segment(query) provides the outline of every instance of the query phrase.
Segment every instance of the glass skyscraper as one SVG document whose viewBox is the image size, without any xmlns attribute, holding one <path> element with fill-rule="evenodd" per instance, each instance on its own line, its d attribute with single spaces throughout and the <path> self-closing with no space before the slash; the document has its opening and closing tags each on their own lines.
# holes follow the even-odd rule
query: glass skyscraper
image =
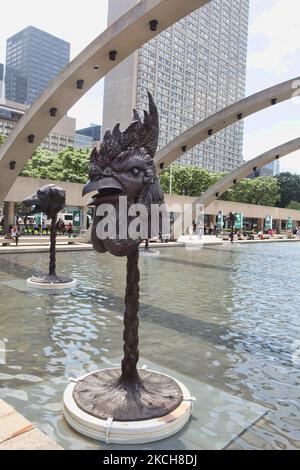
<svg viewBox="0 0 300 470">
<path fill-rule="evenodd" d="M 6 99 L 20 103 L 31 105 L 44 90 L 52 79 L 70 62 L 70 44 L 67 42 L 35 27 L 30 26 L 15 34 L 7 40 L 6 49 L 6 72 L 5 77 Z"/>
<path fill-rule="evenodd" d="M 116 122 L 121 122 L 122 126 L 129 125 L 132 107 L 136 107 L 139 111 L 147 107 L 147 89 L 153 93 L 159 110 L 160 118 L 160 148 L 190 127 L 221 109 L 243 98 L 245 94 L 249 6 L 249 0 L 213 0 L 156 37 L 123 62 L 106 77 L 105 82 L 103 121 L 103 131 L 111 127 Z M 197 165 L 212 171 L 230 171 L 243 163 L 243 123 L 239 122 L 216 134 L 181 157 L 180 163 Z M 109 23 L 111 23 L 136 2 L 136 0 L 109 0 Z"/>
<path fill-rule="evenodd" d="M 4 85 L 4 66 L 1 62 L 0 65 L 0 99 L 4 98 L 3 97 Z"/>
</svg>

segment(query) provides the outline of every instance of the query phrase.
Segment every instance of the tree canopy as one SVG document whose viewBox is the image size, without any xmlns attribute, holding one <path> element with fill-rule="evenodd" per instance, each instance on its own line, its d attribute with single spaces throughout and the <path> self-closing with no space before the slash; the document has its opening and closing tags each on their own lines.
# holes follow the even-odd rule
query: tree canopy
<svg viewBox="0 0 300 470">
<path fill-rule="evenodd" d="M 68 147 L 57 154 L 53 154 L 45 149 L 38 148 L 31 158 L 25 166 L 20 175 L 29 177 L 64 181 L 68 181 L 76 183 L 85 183 L 87 180 L 90 155 L 90 148 L 80 149 Z"/>
<path fill-rule="evenodd" d="M 277 203 L 278 207 L 288 207 L 292 201 L 296 202 L 300 202 L 300 175 L 292 174 L 288 172 L 283 172 L 275 178 L 277 178 L 280 190 L 280 199 Z"/>
<path fill-rule="evenodd" d="M 287 208 L 289 209 L 300 210 L 300 201 L 292 201 L 288 204 Z"/>
<path fill-rule="evenodd" d="M 229 201 L 250 204 L 270 206 L 275 206 L 280 199 L 280 188 L 277 179 L 272 176 L 260 177 L 252 179 L 248 178 L 242 180 L 222 195 L 221 199 Z"/>
<path fill-rule="evenodd" d="M 245 179 L 236 184 L 233 188 L 229 190 L 221 196 L 221 199 L 234 202 L 273 206 L 280 200 L 279 184 L 275 177 L 260 177 L 255 179 Z M 175 163 L 172 167 L 172 193 L 175 195 L 183 195 L 196 197 L 201 195 L 211 186 L 226 175 L 226 173 L 211 173 L 204 169 L 192 166 L 181 166 Z M 161 175 L 160 181 L 163 189 L 167 195 L 170 191 L 170 166 Z"/>
<path fill-rule="evenodd" d="M 213 174 L 202 168 L 188 165 L 182 166 L 176 163 L 172 165 L 172 193 L 176 195 L 198 196 L 204 192 L 219 179 L 226 174 Z M 163 171 L 160 177 L 160 182 L 163 190 L 167 195 L 170 191 L 170 179 L 171 167 L 169 167 L 164 171 Z"/>
</svg>

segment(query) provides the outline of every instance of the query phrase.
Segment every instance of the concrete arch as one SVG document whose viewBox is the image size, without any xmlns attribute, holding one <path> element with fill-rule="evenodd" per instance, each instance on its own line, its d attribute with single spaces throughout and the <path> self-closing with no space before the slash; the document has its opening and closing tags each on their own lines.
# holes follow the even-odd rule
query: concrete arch
<svg viewBox="0 0 300 470">
<path fill-rule="evenodd" d="M 300 138 L 296 138 L 266 152 L 247 162 L 220 180 L 212 186 L 198 198 L 193 201 L 193 203 L 186 206 L 184 212 L 180 214 L 177 220 L 177 234 L 185 233 L 195 216 L 196 210 L 195 212 L 196 205 L 203 205 L 204 209 L 210 205 L 216 199 L 242 179 L 250 175 L 254 169 L 260 168 L 271 162 L 290 154 L 300 149 Z"/>
<path fill-rule="evenodd" d="M 203 204 L 205 208 L 216 199 L 242 179 L 248 176 L 256 169 L 262 168 L 264 166 L 269 163 L 292 153 L 300 149 L 300 138 L 296 138 L 272 149 L 247 162 L 220 180 L 208 189 L 200 198 L 195 201 L 196 204 Z"/>
<path fill-rule="evenodd" d="M 23 117 L 0 150 L 0 201 L 3 201 L 10 188 L 27 161 L 38 146 L 51 130 L 75 103 L 97 82 L 122 61 L 155 36 L 182 18 L 209 2 L 210 0 L 142 0 L 129 10 L 98 37 L 85 49 L 56 77 Z M 157 24 L 153 24 L 152 20 L 158 20 Z"/>
<path fill-rule="evenodd" d="M 300 77 L 296 77 L 292 79 L 281 83 L 247 97 L 223 109 L 203 120 L 186 131 L 161 149 L 157 154 L 155 158 L 155 163 L 158 168 L 162 165 L 167 166 L 176 160 L 188 150 L 205 140 L 210 136 L 248 116 L 268 107 L 292 98 L 296 94 L 300 84 Z"/>
</svg>

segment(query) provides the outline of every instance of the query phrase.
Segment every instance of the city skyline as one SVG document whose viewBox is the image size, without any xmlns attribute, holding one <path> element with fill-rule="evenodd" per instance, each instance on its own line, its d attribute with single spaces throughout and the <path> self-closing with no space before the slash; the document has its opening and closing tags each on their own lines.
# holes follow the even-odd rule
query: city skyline
<svg viewBox="0 0 300 470">
<path fill-rule="evenodd" d="M 199 121 L 245 97 L 246 65 L 249 4 L 249 0 L 213 0 L 164 31 L 129 57 L 105 77 L 103 121 L 103 130 L 112 127 L 115 122 L 120 122 L 123 127 L 130 122 L 133 107 L 140 112 L 147 108 L 147 91 L 151 92 L 157 105 L 160 117 L 160 126 L 159 149 Z M 178 161 L 182 164 L 190 164 L 202 167 L 212 172 L 232 171 L 243 163 L 243 122 L 239 122 L 218 133 L 182 155 Z M 121 3 L 117 0 L 111 0 L 109 7 L 109 25 L 134 4 L 137 0 L 126 0 Z"/>
<path fill-rule="evenodd" d="M 295 0 L 267 0 L 263 3 L 258 0 L 250 0 L 250 17 L 249 46 L 247 76 L 247 95 L 298 75 L 297 65 L 300 57 L 300 44 L 297 38 L 299 34 L 299 3 Z M 0 62 L 4 62 L 5 52 L 5 40 L 17 31 L 31 24 L 61 37 L 71 43 L 71 60 L 106 27 L 107 5 L 107 0 L 86 0 L 86 8 L 81 10 L 79 15 L 74 14 L 71 21 L 64 20 L 70 12 L 66 3 L 53 0 L 52 4 L 53 8 L 45 15 L 43 6 L 33 0 L 28 0 L 25 5 L 20 0 L 16 0 L 13 6 L 8 5 L 2 13 L 3 19 L 0 41 Z M 299 100 L 280 104 L 273 108 L 261 112 L 246 119 L 245 124 L 244 158 L 248 160 L 265 151 L 290 139 L 298 137 L 298 128 Z M 77 118 L 78 127 L 85 127 L 91 122 L 102 122 L 101 107 L 101 102 L 103 94 L 103 82 L 97 84 L 94 88 L 71 109 L 69 114 Z M 300 151 L 281 160 L 282 169 L 300 173 Z M 90 11 L 98 11 L 100 15 L 90 15 Z M 17 8 L 18 14 L 16 19 L 14 13 Z M 59 9 L 61 15 L 56 14 Z M 15 21 L 10 21 L 13 16 Z"/>
<path fill-rule="evenodd" d="M 35 101 L 48 85 L 61 71 L 70 62 L 70 43 L 61 39 L 38 28 L 30 26 L 17 32 L 6 40 L 5 77 L 5 99 L 28 105 L 32 105 Z"/>
</svg>

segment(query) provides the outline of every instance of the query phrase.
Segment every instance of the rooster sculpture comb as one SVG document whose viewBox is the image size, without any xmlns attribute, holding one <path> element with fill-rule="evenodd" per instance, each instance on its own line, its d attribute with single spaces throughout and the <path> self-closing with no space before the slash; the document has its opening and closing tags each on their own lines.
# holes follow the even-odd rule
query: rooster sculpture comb
<svg viewBox="0 0 300 470">
<path fill-rule="evenodd" d="M 126 196 L 128 207 L 136 203 L 143 204 L 149 212 L 148 223 L 149 228 L 151 224 L 150 210 L 153 204 L 164 204 L 164 197 L 155 171 L 154 158 L 158 146 L 159 128 L 159 120 L 157 108 L 151 94 L 148 91 L 149 111 L 144 111 L 143 121 L 137 111 L 133 110 L 133 121 L 126 130 L 122 132 L 118 123 L 112 131 L 106 131 L 99 149 L 93 149 L 91 156 L 89 175 L 90 180 L 83 190 L 83 195 L 97 191 L 92 199 L 92 203 L 96 208 L 105 203 L 113 204 L 118 215 L 119 207 L 119 200 L 120 196 Z M 103 219 L 103 215 L 96 215 L 93 223 L 92 236 L 92 241 L 95 249 L 100 252 L 108 251 L 117 256 L 124 256 L 135 250 L 143 238 L 133 239 L 129 237 L 125 239 L 119 237 L 119 227 L 117 227 L 117 234 L 115 239 L 100 239 L 96 232 L 98 223 Z M 151 232 L 152 236 L 160 234 Z"/>
<path fill-rule="evenodd" d="M 152 95 L 148 91 L 149 107 L 149 112 L 144 111 L 144 119 L 142 120 L 138 112 L 134 108 L 133 113 L 133 121 L 123 133 L 118 122 L 112 131 L 107 129 L 101 143 L 99 152 L 95 147 L 91 155 L 90 179 L 101 177 L 103 170 L 111 164 L 113 160 L 121 158 L 122 153 L 133 147 L 143 148 L 147 153 L 149 160 L 154 158 L 158 146 L 159 128 L 159 120 L 157 108 L 154 102 Z"/>
</svg>

